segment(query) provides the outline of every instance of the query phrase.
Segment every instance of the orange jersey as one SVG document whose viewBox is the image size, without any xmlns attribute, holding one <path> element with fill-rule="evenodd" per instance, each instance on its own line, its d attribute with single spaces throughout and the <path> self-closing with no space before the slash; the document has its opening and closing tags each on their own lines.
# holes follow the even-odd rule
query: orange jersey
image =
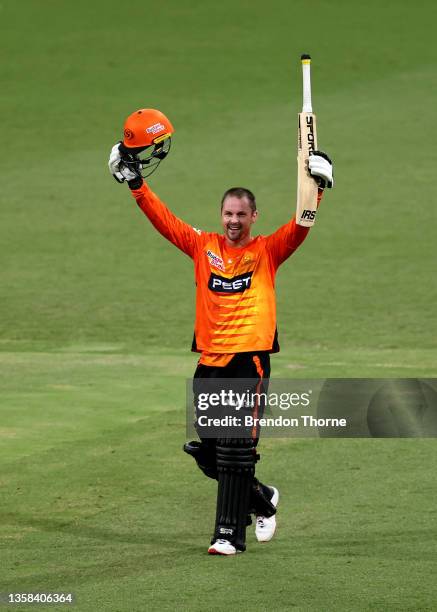
<svg viewBox="0 0 437 612">
<path fill-rule="evenodd" d="M 193 350 L 202 353 L 201 362 L 207 365 L 226 365 L 235 353 L 259 351 L 277 352 L 279 348 L 276 331 L 275 275 L 278 268 L 297 248 L 307 236 L 309 229 L 295 224 L 294 218 L 270 235 L 254 237 L 245 247 L 233 248 L 227 245 L 225 236 L 217 233 L 204 232 L 192 227 L 175 216 L 144 182 L 141 188 L 132 191 L 138 205 L 158 231 L 194 261 L 196 288 L 196 314 Z"/>
</svg>

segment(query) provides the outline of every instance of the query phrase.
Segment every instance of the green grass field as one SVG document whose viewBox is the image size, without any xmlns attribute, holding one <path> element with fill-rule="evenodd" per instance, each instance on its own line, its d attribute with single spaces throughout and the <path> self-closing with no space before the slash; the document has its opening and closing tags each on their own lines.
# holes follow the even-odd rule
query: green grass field
<svg viewBox="0 0 437 612">
<path fill-rule="evenodd" d="M 231 559 L 206 556 L 214 513 L 214 488 L 180 450 L 185 439 L 185 379 L 192 375 L 197 357 L 190 353 L 194 310 L 192 263 L 153 230 L 124 187 L 116 184 L 105 167 L 111 146 L 121 137 L 123 118 L 139 107 L 158 107 L 170 117 L 176 129 L 171 154 L 149 182 L 174 212 L 197 227 L 220 231 L 218 204 L 225 189 L 238 183 L 255 191 L 260 209 L 259 233 L 270 233 L 294 214 L 296 183 L 296 122 L 301 102 L 300 53 L 312 53 L 314 106 L 318 117 L 319 145 L 335 159 L 336 188 L 325 195 L 315 228 L 301 249 L 279 271 L 277 286 L 281 353 L 271 358 L 274 377 L 437 377 L 435 239 L 437 215 L 434 203 L 435 145 L 437 135 L 436 6 L 431 0 L 375 2 L 255 0 L 168 0 L 162 3 L 68 0 L 3 0 L 0 6 L 2 152 L 0 312 L 0 591 L 73 591 L 80 611 L 136 612 L 161 610 L 212 611 L 238 610 L 361 611 L 437 610 L 436 559 L 437 512 L 435 505 L 435 440 L 263 440 L 260 478 L 281 488 L 278 534 L 269 545 L 258 545 L 250 529 L 247 553 Z"/>
</svg>

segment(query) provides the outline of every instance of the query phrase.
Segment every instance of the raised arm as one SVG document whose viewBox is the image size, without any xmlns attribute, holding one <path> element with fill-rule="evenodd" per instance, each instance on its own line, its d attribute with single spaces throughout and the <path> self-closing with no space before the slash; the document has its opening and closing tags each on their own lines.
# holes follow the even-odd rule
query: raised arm
<svg viewBox="0 0 437 612">
<path fill-rule="evenodd" d="M 292 254 L 300 245 L 305 239 L 309 232 L 309 228 L 296 224 L 294 216 L 289 222 L 281 227 L 274 233 L 267 237 L 267 249 L 269 252 L 275 269 Z M 309 156 L 308 168 L 309 174 L 314 178 L 318 185 L 318 190 L 317 207 L 319 206 L 326 187 L 332 188 L 334 183 L 333 174 L 333 165 L 331 160 L 327 154 L 321 151 L 315 151 Z"/>
<path fill-rule="evenodd" d="M 126 163 L 121 159 L 120 143 L 116 143 L 112 148 L 108 164 L 110 172 L 120 184 L 126 181 L 139 207 L 158 231 L 166 238 L 186 254 L 193 258 L 198 244 L 201 239 L 199 230 L 195 229 L 174 215 L 144 181 L 138 168 L 138 162 Z"/>
<path fill-rule="evenodd" d="M 198 231 L 174 215 L 159 198 L 149 187 L 144 181 L 139 188 L 133 189 L 131 191 L 139 207 L 148 218 L 155 228 L 167 239 L 189 256 L 193 258 L 200 236 Z"/>
<path fill-rule="evenodd" d="M 267 237 L 267 249 L 270 255 L 273 265 L 275 269 L 285 261 L 302 243 L 308 235 L 310 228 L 296 224 L 294 216 L 289 222 L 282 226 L 272 234 Z M 318 195 L 318 203 L 319 205 L 324 191 L 319 190 Z"/>
</svg>

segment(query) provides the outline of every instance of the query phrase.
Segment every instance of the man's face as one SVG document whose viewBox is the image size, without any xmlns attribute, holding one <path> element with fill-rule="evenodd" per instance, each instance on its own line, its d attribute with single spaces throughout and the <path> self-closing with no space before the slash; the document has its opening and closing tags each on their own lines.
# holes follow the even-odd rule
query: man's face
<svg viewBox="0 0 437 612">
<path fill-rule="evenodd" d="M 229 241 L 237 245 L 242 242 L 250 236 L 251 225 L 255 222 L 257 215 L 257 211 L 252 211 L 249 201 L 246 197 L 241 198 L 234 196 L 227 196 L 223 203 L 221 217 L 225 234 Z"/>
</svg>

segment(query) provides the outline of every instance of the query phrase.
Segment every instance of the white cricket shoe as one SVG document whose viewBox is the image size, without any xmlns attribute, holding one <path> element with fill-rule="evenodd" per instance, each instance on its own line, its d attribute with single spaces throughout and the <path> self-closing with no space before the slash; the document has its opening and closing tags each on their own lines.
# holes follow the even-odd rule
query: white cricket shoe
<svg viewBox="0 0 437 612">
<path fill-rule="evenodd" d="M 227 540 L 223 539 L 218 539 L 208 548 L 208 553 L 214 555 L 234 555 L 241 552 Z"/>
<path fill-rule="evenodd" d="M 255 532 L 258 542 L 267 542 L 271 540 L 275 532 L 276 528 L 276 514 L 270 517 L 260 516 L 256 516 L 256 525 Z M 271 487 L 273 490 L 273 495 L 271 499 L 271 502 L 276 508 L 279 500 L 279 492 L 275 487 Z"/>
</svg>

